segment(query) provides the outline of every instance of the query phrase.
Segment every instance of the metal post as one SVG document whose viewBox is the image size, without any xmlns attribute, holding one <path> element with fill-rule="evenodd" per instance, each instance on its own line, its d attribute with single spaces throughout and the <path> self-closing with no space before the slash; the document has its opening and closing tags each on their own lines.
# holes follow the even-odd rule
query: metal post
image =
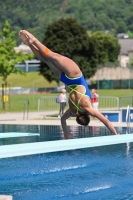
<svg viewBox="0 0 133 200">
<path fill-rule="evenodd" d="M 31 100 L 33 100 L 32 105 L 34 109 L 34 81 L 32 84 L 32 95 L 33 99 Z"/>
<path fill-rule="evenodd" d="M 23 121 L 25 118 L 26 111 L 27 113 L 27 118 L 28 120 L 29 108 L 29 102 L 30 101 L 26 100 L 24 102 L 24 107 L 23 116 Z"/>
</svg>

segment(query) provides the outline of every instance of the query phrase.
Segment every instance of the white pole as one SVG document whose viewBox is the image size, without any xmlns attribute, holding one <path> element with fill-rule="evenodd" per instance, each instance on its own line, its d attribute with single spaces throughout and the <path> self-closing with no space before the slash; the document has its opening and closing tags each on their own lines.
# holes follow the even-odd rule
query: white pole
<svg viewBox="0 0 133 200">
<path fill-rule="evenodd" d="M 32 99 L 32 104 L 34 109 L 34 81 L 32 84 L 32 96 L 33 98 Z"/>
</svg>

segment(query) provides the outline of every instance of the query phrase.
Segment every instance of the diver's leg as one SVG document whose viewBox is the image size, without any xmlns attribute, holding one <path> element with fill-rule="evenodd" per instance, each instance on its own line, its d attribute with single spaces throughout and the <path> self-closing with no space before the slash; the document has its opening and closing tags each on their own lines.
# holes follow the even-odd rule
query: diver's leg
<svg viewBox="0 0 133 200">
<path fill-rule="evenodd" d="M 55 75 L 60 79 L 62 71 L 57 67 L 56 66 L 56 65 L 49 60 L 46 59 L 45 63 L 46 63 Z"/>
<path fill-rule="evenodd" d="M 54 63 L 53 63 L 48 59 L 47 58 L 47 57 L 42 56 L 42 55 L 38 49 L 39 48 L 37 48 L 33 45 L 29 45 L 29 46 L 38 59 L 39 59 L 43 62 L 47 64 L 54 74 L 60 79 L 60 78 L 62 71 L 57 67 L 56 67 Z"/>
<path fill-rule="evenodd" d="M 55 64 L 56 66 L 57 67 L 66 74 L 71 77 L 76 77 L 81 75 L 81 72 L 77 64 L 72 60 L 66 57 L 51 51 L 50 49 L 49 49 L 34 37 L 32 34 L 25 30 L 23 30 L 19 32 L 19 36 L 22 40 L 27 42 L 27 39 L 30 45 L 35 45 L 43 56 L 45 57 Z"/>
</svg>

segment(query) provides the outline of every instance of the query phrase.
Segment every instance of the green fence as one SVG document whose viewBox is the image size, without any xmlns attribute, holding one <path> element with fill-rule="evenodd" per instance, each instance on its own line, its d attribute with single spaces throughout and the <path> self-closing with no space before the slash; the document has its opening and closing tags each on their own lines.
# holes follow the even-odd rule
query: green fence
<svg viewBox="0 0 133 200">
<path fill-rule="evenodd" d="M 94 88 L 103 89 L 133 89 L 133 79 L 127 79 L 123 80 L 102 80 L 92 81 L 90 86 L 89 84 L 89 86 L 90 89 Z"/>
</svg>

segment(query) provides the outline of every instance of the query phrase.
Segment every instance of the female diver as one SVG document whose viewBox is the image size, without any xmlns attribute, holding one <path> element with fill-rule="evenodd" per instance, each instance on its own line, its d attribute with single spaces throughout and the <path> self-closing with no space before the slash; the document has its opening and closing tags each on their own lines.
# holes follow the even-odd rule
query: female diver
<svg viewBox="0 0 133 200">
<path fill-rule="evenodd" d="M 61 118 L 61 122 L 65 138 L 69 138 L 69 134 L 67 128 L 66 120 L 70 117 L 72 116 L 76 117 L 76 120 L 78 124 L 86 126 L 89 124 L 90 120 L 90 115 L 97 118 L 115 135 L 117 135 L 117 133 L 111 122 L 106 118 L 97 110 L 96 110 L 92 107 L 91 100 L 91 94 L 89 90 L 88 86 L 80 69 L 76 63 L 72 60 L 67 57 L 61 55 L 57 53 L 53 52 L 45 46 L 36 38 L 30 33 L 26 30 L 22 30 L 19 32 L 19 36 L 23 42 L 29 46 L 37 58 L 41 60 L 42 62 L 46 63 L 53 72 L 60 80 L 61 81 L 68 86 L 69 90 L 69 109 L 65 112 Z"/>
</svg>

